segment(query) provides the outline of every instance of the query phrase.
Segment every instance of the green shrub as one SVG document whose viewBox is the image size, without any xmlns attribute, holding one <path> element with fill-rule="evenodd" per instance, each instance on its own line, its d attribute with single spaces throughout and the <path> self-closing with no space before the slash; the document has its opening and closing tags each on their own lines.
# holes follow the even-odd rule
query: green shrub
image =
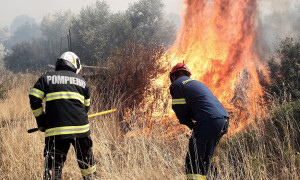
<svg viewBox="0 0 300 180">
<path fill-rule="evenodd" d="M 270 72 L 271 85 L 269 87 L 269 91 L 276 94 L 282 100 L 288 100 L 292 101 L 296 100 L 300 98 L 300 38 L 287 37 L 281 41 L 277 50 L 277 56 L 273 57 L 268 63 L 269 68 Z"/>
</svg>

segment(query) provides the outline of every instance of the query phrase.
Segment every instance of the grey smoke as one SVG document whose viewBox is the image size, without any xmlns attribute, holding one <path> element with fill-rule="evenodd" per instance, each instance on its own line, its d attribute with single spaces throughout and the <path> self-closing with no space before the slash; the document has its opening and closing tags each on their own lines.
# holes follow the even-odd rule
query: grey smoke
<svg viewBox="0 0 300 180">
<path fill-rule="evenodd" d="M 280 40 L 286 37 L 295 37 L 300 36 L 300 0 L 261 0 L 257 2 L 259 2 L 260 8 L 260 18 L 258 27 L 259 31 L 258 39 L 260 39 L 260 44 L 263 48 L 264 53 L 273 52 L 279 44 Z"/>
</svg>

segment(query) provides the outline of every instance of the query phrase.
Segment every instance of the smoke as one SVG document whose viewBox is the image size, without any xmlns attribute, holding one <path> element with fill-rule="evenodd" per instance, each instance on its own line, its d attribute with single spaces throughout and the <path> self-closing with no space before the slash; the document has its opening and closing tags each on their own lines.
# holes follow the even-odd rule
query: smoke
<svg viewBox="0 0 300 180">
<path fill-rule="evenodd" d="M 286 37 L 291 37 L 300 36 L 300 0 L 259 0 L 260 16 L 258 23 L 258 42 L 262 49 L 262 54 L 270 53 L 274 52 L 280 41 L 282 39 Z"/>
<path fill-rule="evenodd" d="M 285 11 L 289 9 L 295 4 L 296 4 L 298 0 L 259 0 L 259 4 L 260 3 L 268 5 L 263 7 L 264 8 L 270 8 L 270 10 L 279 12 L 281 11 Z"/>
</svg>

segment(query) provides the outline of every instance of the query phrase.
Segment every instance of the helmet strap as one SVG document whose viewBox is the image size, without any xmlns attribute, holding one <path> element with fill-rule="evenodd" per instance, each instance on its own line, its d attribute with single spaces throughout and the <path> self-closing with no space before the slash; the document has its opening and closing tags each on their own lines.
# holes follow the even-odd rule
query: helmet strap
<svg viewBox="0 0 300 180">
<path fill-rule="evenodd" d="M 77 57 L 76 61 L 77 69 L 80 69 L 81 67 L 80 61 Z"/>
</svg>

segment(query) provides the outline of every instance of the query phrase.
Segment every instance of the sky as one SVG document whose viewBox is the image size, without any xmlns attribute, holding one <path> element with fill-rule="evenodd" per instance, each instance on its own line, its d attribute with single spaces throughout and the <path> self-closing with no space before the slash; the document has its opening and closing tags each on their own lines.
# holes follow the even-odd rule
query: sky
<svg viewBox="0 0 300 180">
<path fill-rule="evenodd" d="M 11 23 L 14 19 L 17 16 L 26 14 L 31 17 L 35 18 L 37 22 L 40 22 L 43 16 L 49 13 L 52 13 L 59 10 L 66 10 L 70 9 L 72 12 L 79 13 L 81 8 L 93 4 L 97 0 L 0 0 L 0 28 L 5 26 L 9 27 Z M 115 12 L 127 10 L 129 4 L 139 1 L 137 0 L 105 0 L 110 6 L 111 11 Z M 181 8 L 182 0 L 162 0 L 165 5 L 165 10 L 167 14 L 172 13 L 180 14 Z"/>
<path fill-rule="evenodd" d="M 27 15 L 36 19 L 37 23 L 39 23 L 44 15 L 60 10 L 66 10 L 71 9 L 74 13 L 79 13 L 81 8 L 93 4 L 97 0 L 0 0 L 0 28 L 5 26 L 9 27 L 14 18 L 20 15 Z M 270 13 L 273 11 L 284 11 L 294 3 L 300 1 L 300 0 L 257 0 L 260 5 L 260 10 L 264 13 Z M 184 0 L 162 0 L 165 5 L 166 14 L 175 13 L 180 15 L 183 8 L 182 4 Z M 105 0 L 110 5 L 110 9 L 114 12 L 123 11 L 127 9 L 130 3 L 136 2 L 139 0 Z"/>
</svg>

